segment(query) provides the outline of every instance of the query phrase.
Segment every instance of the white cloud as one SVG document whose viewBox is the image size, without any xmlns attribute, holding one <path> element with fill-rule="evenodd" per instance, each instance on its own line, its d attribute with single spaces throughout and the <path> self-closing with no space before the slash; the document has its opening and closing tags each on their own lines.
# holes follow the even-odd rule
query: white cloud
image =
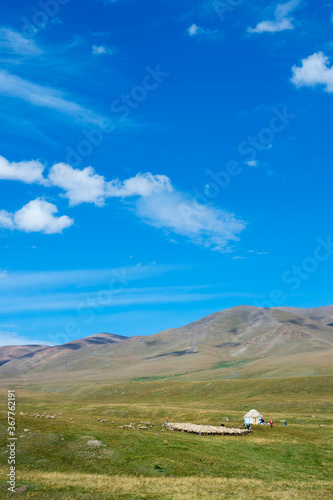
<svg viewBox="0 0 333 500">
<path fill-rule="evenodd" d="M 15 213 L 14 218 L 15 227 L 19 230 L 27 232 L 41 232 L 48 234 L 61 233 L 65 228 L 70 227 L 74 221 L 67 216 L 56 217 L 55 214 L 59 213 L 57 207 L 53 204 L 41 199 L 38 199 L 31 201 L 21 209 Z"/>
<path fill-rule="evenodd" d="M 116 179 L 107 182 L 104 176 L 97 174 L 92 166 L 82 169 L 76 169 L 65 163 L 57 163 L 50 169 L 48 177 L 45 181 L 45 185 L 61 188 L 71 207 L 83 203 L 93 203 L 98 206 L 103 206 L 107 198 L 115 198 L 130 199 L 137 216 L 148 224 L 187 237 L 194 243 L 207 248 L 220 251 L 229 251 L 229 241 L 238 241 L 238 235 L 245 227 L 245 223 L 230 213 L 212 206 L 197 203 L 192 197 L 176 190 L 167 176 L 148 173 L 139 173 L 135 176 L 123 181 Z M 28 232 L 35 231 L 41 231 L 47 234 L 60 232 L 73 224 L 73 220 L 66 216 L 56 218 L 57 207 L 41 199 L 32 201 L 13 215 L 4 211 L 0 211 L 0 227 L 10 229 L 17 229 Z"/>
<path fill-rule="evenodd" d="M 190 36 L 194 36 L 198 34 L 199 27 L 196 24 L 192 24 L 187 30 L 188 35 Z"/>
<path fill-rule="evenodd" d="M 77 205 L 81 203 L 93 203 L 98 206 L 103 206 L 107 195 L 107 183 L 104 177 L 96 173 L 92 167 L 87 167 L 82 170 L 72 168 L 70 165 L 63 163 L 58 163 L 51 168 L 49 174 L 49 180 L 51 184 L 64 190 L 65 192 L 64 196 L 69 199 L 69 202 L 71 206 Z"/>
<path fill-rule="evenodd" d="M 33 40 L 23 37 L 20 33 L 15 31 L 11 29 L 2 27 L 0 30 L 0 50 L 27 56 L 34 56 L 42 54 L 43 51 L 37 46 Z"/>
<path fill-rule="evenodd" d="M 187 35 L 191 37 L 193 36 L 204 35 L 216 35 L 218 32 L 218 30 L 212 30 L 208 28 L 206 28 L 200 27 L 195 24 L 192 24 L 186 31 Z"/>
<path fill-rule="evenodd" d="M 246 162 L 247 165 L 253 167 L 257 167 L 258 165 L 258 161 L 256 160 L 250 160 Z"/>
<path fill-rule="evenodd" d="M 139 173 L 134 177 L 127 179 L 122 182 L 115 180 L 108 183 L 108 192 L 110 197 L 127 197 L 138 196 L 145 197 L 164 192 L 170 192 L 173 190 L 170 179 L 164 175 L 154 175 L 148 172 L 144 174 Z"/>
<path fill-rule="evenodd" d="M 288 16 L 299 4 L 301 0 L 292 0 L 283 4 L 278 4 L 275 11 L 275 19 L 272 21 L 269 20 L 258 23 L 256 27 L 254 28 L 249 27 L 247 31 L 251 33 L 258 33 L 269 32 L 271 33 L 294 29 L 293 18 Z"/>
<path fill-rule="evenodd" d="M 15 229 L 26 232 L 42 232 L 46 234 L 50 234 L 61 233 L 65 228 L 70 227 L 74 221 L 67 216 L 56 217 L 55 215 L 58 211 L 57 206 L 39 198 L 31 201 L 15 213 L 10 213 L 3 210 L 0 213 L 0 228 L 11 229 Z"/>
<path fill-rule="evenodd" d="M 13 229 L 13 225 L 14 226 L 12 214 L 4 210 L 0 210 L 0 228 L 5 229 Z"/>
<path fill-rule="evenodd" d="M 159 175 L 153 175 L 150 173 L 143 174 L 139 173 L 134 177 L 128 179 L 122 182 L 117 179 L 107 182 L 104 176 L 98 175 L 92 167 L 87 167 L 83 170 L 75 169 L 68 164 L 60 163 L 55 165 L 50 169 L 49 180 L 53 186 L 59 187 L 65 191 L 65 197 L 69 199 L 70 205 L 74 206 L 84 202 L 89 203 L 93 203 L 98 206 L 103 206 L 106 198 L 116 197 L 149 196 L 154 193 L 158 193 L 166 190 L 168 191 L 172 190 L 171 183 L 167 176 Z"/>
<path fill-rule="evenodd" d="M 90 110 L 83 107 L 76 103 L 65 98 L 63 94 L 57 90 L 52 88 L 36 84 L 9 73 L 4 70 L 0 70 L 0 93 L 20 99 L 33 105 L 54 110 L 61 113 L 81 121 L 101 126 L 105 125 L 105 118 L 97 114 Z"/>
<path fill-rule="evenodd" d="M 226 251 L 229 240 L 238 240 L 237 234 L 245 228 L 244 222 L 236 219 L 234 215 L 216 208 L 196 203 L 192 198 L 174 189 L 169 178 L 164 175 L 154 175 L 150 173 L 139 173 L 134 177 L 121 181 L 117 179 L 109 182 L 102 176 L 97 174 L 91 166 L 82 170 L 74 169 L 70 166 L 62 163 L 53 166 L 50 171 L 49 180 L 53 186 L 57 186 L 65 190 L 64 196 L 68 198 L 71 205 L 77 205 L 84 202 L 94 203 L 98 206 L 102 206 L 107 198 L 117 197 L 122 199 L 131 198 L 137 215 L 144 221 L 150 225 L 170 231 L 187 237 L 193 242 L 202 246 L 221 251 Z"/>
<path fill-rule="evenodd" d="M 50 170 L 49 179 L 53 186 L 58 186 L 65 191 L 65 197 L 69 198 L 70 205 L 77 205 L 84 202 L 94 203 L 98 206 L 102 206 L 107 198 L 117 197 L 125 199 L 132 198 L 136 213 L 141 219 L 150 225 L 170 231 L 187 237 L 193 242 L 202 246 L 225 252 L 229 240 L 238 240 L 237 234 L 245 228 L 244 222 L 236 219 L 234 215 L 219 209 L 197 203 L 189 196 L 174 189 L 169 178 L 164 175 L 154 175 L 150 173 L 139 173 L 134 177 L 121 181 L 117 179 L 109 182 L 102 176 L 97 174 L 91 166 L 81 170 L 75 169 L 68 165 L 62 163 L 53 166 Z"/>
<path fill-rule="evenodd" d="M 307 86 L 312 87 L 319 85 L 324 85 L 326 92 L 333 93 L 333 66 L 329 67 L 329 58 L 321 51 L 301 60 L 302 64 L 298 68 L 295 64 L 292 68 L 293 75 L 291 79 L 292 83 L 297 87 Z"/>
<path fill-rule="evenodd" d="M 38 161 L 34 161 L 10 162 L 4 157 L 0 156 L 0 179 L 5 180 L 14 180 L 21 181 L 28 184 L 37 183 L 44 184 L 45 180 L 43 176 L 43 172 L 46 167 Z"/>
<path fill-rule="evenodd" d="M 53 344 L 49 341 L 39 340 L 35 339 L 31 339 L 27 337 L 17 335 L 17 333 L 16 332 L 6 331 L 0 331 L 0 345 L 1 347 L 6 346 L 11 346 L 34 345 L 51 345 Z"/>
<path fill-rule="evenodd" d="M 136 214 L 148 224 L 158 228 L 166 229 L 176 234 L 182 235 L 186 237 L 195 244 L 214 250 L 224 252 L 230 251 L 229 242 L 239 240 L 238 234 L 245 229 L 245 224 L 242 220 L 236 219 L 234 215 L 221 209 L 216 208 L 210 205 L 205 205 L 197 203 L 194 199 L 187 195 L 178 191 L 174 191 L 144 198 L 139 198 L 136 203 Z"/>
<path fill-rule="evenodd" d="M 27 183 L 39 183 L 48 186 L 58 187 L 65 191 L 64 197 L 68 199 L 71 206 L 78 205 L 82 203 L 93 203 L 98 206 L 103 206 L 106 198 L 110 198 L 114 197 L 123 198 L 138 196 L 145 197 L 165 191 L 173 191 L 170 179 L 164 175 L 154 175 L 150 173 L 139 173 L 134 177 L 121 181 L 118 179 L 107 181 L 104 176 L 97 174 L 92 166 L 79 170 L 65 163 L 59 163 L 52 166 L 49 172 L 47 179 L 43 177 L 43 173 L 45 166 L 38 161 L 10 162 L 0 155 L 0 179 L 15 180 Z"/>
<path fill-rule="evenodd" d="M 102 46 L 104 45 L 99 46 L 93 45 L 92 47 L 92 51 L 93 55 L 114 55 L 118 53 L 118 48 L 116 47 L 112 47 Z"/>
</svg>

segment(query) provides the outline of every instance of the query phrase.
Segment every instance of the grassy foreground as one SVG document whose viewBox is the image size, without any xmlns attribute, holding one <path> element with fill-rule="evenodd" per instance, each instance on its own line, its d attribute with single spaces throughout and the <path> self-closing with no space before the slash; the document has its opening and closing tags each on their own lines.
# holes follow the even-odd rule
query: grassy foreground
<svg viewBox="0 0 333 500">
<path fill-rule="evenodd" d="M 298 379 L 204 382 L 180 382 L 174 381 L 136 382 L 112 385 L 73 385 L 65 387 L 34 387 L 17 389 L 17 488 L 24 484 L 29 487 L 21 494 L 22 498 L 55 499 L 154 499 L 159 500 L 220 498 L 259 499 L 333 499 L 333 377 L 311 377 Z M 253 407 L 261 411 L 267 420 L 274 418 L 274 429 L 262 425 L 246 436 L 200 436 L 182 433 L 164 432 L 161 427 L 166 415 L 170 421 L 186 421 L 219 425 L 222 418 L 229 417 L 228 427 L 241 425 L 244 413 Z M 1 465 L 2 479 L 0 498 L 12 498 L 6 491 L 5 478 L 8 471 L 6 448 L 6 413 L 1 413 Z M 120 429 L 119 425 L 148 421 L 156 425 L 146 431 Z M 56 415 L 56 419 L 34 418 L 34 412 Z M 2 409 L 6 409 L 6 393 L 2 391 Z M 287 427 L 279 421 L 287 419 Z M 99 418 L 109 421 L 100 424 Z M 29 415 L 19 415 L 20 411 Z"/>
</svg>

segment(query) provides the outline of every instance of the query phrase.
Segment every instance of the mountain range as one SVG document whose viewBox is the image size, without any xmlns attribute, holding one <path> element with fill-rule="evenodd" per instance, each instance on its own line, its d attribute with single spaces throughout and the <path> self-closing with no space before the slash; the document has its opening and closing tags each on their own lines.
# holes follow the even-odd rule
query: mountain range
<svg viewBox="0 0 333 500">
<path fill-rule="evenodd" d="M 123 380 L 143 380 L 151 378 L 178 377 L 185 380 L 256 378 L 325 375 L 333 375 L 333 306 L 308 309 L 285 307 L 268 309 L 249 306 L 240 306 L 215 313 L 182 327 L 166 330 L 153 335 L 128 337 L 107 333 L 102 333 L 56 346 L 31 345 L 27 346 L 8 346 L 0 348 L 0 377 L 4 379 L 22 377 L 32 383 L 63 382 L 67 380 L 72 383 L 82 381 L 101 383 Z"/>
</svg>

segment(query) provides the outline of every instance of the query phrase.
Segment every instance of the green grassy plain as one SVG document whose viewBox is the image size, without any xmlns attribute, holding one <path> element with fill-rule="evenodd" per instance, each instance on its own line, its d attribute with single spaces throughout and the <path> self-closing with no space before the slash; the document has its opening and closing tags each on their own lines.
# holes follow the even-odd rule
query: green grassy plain
<svg viewBox="0 0 333 500">
<path fill-rule="evenodd" d="M 17 488 L 27 484 L 27 490 L 21 494 L 21 498 L 56 499 L 151 499 L 155 500 L 225 498 L 250 499 L 333 499 L 333 377 L 309 377 L 305 378 L 190 382 L 174 380 L 152 380 L 118 384 L 82 384 L 78 382 L 65 386 L 35 386 L 17 388 Z M 244 414 L 253 407 L 262 412 L 267 421 L 273 418 L 274 428 L 267 426 L 254 427 L 254 432 L 246 436 L 204 436 L 162 431 L 162 424 L 166 416 L 172 421 L 219 425 L 226 416 L 230 419 L 226 426 L 235 427 L 242 424 Z M 1 413 L 0 439 L 2 444 L 0 453 L 2 478 L 7 474 L 6 436 L 6 413 Z M 149 421 L 156 425 L 146 431 L 120 429 L 119 425 Z M 57 415 L 55 420 L 31 417 L 36 412 Z M 11 498 L 3 479 L 0 491 L 0 498 Z M 1 390 L 2 408 L 6 410 L 6 392 Z M 101 446 L 88 445 L 91 440 L 101 441 Z M 108 419 L 107 423 L 100 423 L 97 418 Z M 285 418 L 289 425 L 278 422 Z"/>
</svg>

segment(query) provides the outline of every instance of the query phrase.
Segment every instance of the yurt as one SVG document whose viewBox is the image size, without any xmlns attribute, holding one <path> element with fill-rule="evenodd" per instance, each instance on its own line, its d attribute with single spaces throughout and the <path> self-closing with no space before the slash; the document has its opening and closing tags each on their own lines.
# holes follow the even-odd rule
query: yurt
<svg viewBox="0 0 333 500">
<path fill-rule="evenodd" d="M 263 417 L 257 410 L 253 409 L 252 408 L 244 417 L 244 421 L 245 425 L 249 424 L 252 425 L 256 425 L 260 424 L 264 422 L 264 418 Z"/>
</svg>

